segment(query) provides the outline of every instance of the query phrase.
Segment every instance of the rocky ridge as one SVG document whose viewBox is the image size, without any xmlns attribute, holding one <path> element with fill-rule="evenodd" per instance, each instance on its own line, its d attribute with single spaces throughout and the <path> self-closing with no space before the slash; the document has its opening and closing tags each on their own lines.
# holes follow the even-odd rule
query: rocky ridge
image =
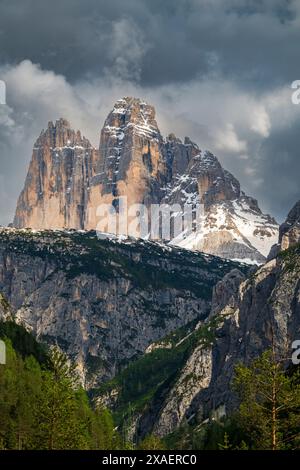
<svg viewBox="0 0 300 470">
<path fill-rule="evenodd" d="M 160 356 L 165 358 L 164 368 L 172 362 L 170 358 L 176 359 L 176 367 L 170 369 L 169 373 L 161 377 L 160 387 L 156 389 L 151 399 L 140 406 L 140 398 L 135 407 L 133 398 L 130 405 L 135 424 L 132 433 L 137 440 L 152 432 L 163 437 L 173 432 L 186 422 L 196 426 L 211 419 L 219 419 L 225 415 L 229 415 L 238 405 L 231 386 L 235 365 L 241 362 L 248 363 L 274 344 L 278 354 L 286 358 L 287 364 L 291 361 L 293 341 L 300 338 L 300 237 L 298 236 L 287 250 L 283 250 L 274 258 L 248 275 L 237 269 L 232 270 L 214 287 L 211 311 L 207 319 L 199 322 L 194 327 L 160 340 L 149 347 L 147 351 L 147 358 L 139 358 L 140 364 L 130 366 L 139 376 L 142 364 L 147 377 L 147 367 Z M 107 385 L 106 390 L 107 403 L 117 414 L 120 401 L 124 411 L 124 393 L 121 380 L 115 379 L 111 386 Z M 289 215 L 281 230 L 286 233 L 286 227 L 292 228 L 294 235 L 295 209 Z M 114 402 L 109 400 L 109 391 L 116 393 Z M 149 397 L 149 389 L 145 389 L 144 394 Z M 104 392 L 100 390 L 100 402 Z"/>
<path fill-rule="evenodd" d="M 173 183 L 167 187 L 163 202 L 169 204 L 203 204 L 203 214 L 199 220 L 197 230 L 187 233 L 183 232 L 179 237 L 173 239 L 171 243 L 186 248 L 211 253 L 226 258 L 246 261 L 250 263 L 263 263 L 268 255 L 270 248 L 278 239 L 278 226 L 275 220 L 271 217 L 262 213 L 256 200 L 248 196 L 241 191 L 239 182 L 227 171 L 223 169 L 215 156 L 209 152 L 200 152 L 191 160 L 187 169 L 183 175 L 176 177 Z"/>
<path fill-rule="evenodd" d="M 58 345 L 76 365 L 86 388 L 90 388 L 112 377 L 129 361 L 145 352 L 150 344 L 177 329 L 207 316 L 209 312 L 213 285 L 238 264 L 208 255 L 199 254 L 140 240 L 122 240 L 116 237 L 109 240 L 98 240 L 95 232 L 61 231 L 41 231 L 0 229 L 0 290 L 11 305 L 15 320 L 33 333 L 37 339 L 49 345 Z"/>
</svg>

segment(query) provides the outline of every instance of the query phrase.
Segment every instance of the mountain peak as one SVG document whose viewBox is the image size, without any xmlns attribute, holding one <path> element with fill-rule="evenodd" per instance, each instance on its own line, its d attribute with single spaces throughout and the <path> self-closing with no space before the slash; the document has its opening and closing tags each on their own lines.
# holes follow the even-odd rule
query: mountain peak
<svg viewBox="0 0 300 470">
<path fill-rule="evenodd" d="M 132 129 L 140 134 L 144 133 L 153 138 L 155 133 L 159 133 L 159 130 L 155 118 L 156 113 L 155 108 L 139 98 L 129 97 L 125 97 L 116 101 L 112 110 L 106 119 L 104 127 L 110 128 L 114 127 L 115 128 L 124 130 L 129 127 L 136 126 Z"/>
<path fill-rule="evenodd" d="M 124 195 L 128 196 L 128 204 L 143 203 L 147 200 L 154 200 L 158 202 L 160 189 L 166 182 L 166 163 L 163 148 L 163 140 L 155 118 L 155 108 L 139 98 L 125 97 L 116 102 L 112 110 L 105 121 L 101 134 L 100 140 L 98 173 L 101 184 L 101 194 L 105 197 L 107 202 L 113 203 L 117 197 Z M 94 200 L 99 199 L 98 193 L 93 196 Z"/>
<path fill-rule="evenodd" d="M 98 206 L 105 204 L 118 208 L 121 197 L 127 197 L 127 208 L 143 203 L 148 209 L 153 204 L 179 204 L 183 209 L 184 204 L 204 204 L 206 211 L 206 236 L 201 238 L 197 228 L 196 240 L 183 240 L 183 246 L 221 256 L 262 262 L 266 252 L 277 239 L 278 227 L 269 217 L 262 214 L 258 206 L 240 190 L 240 185 L 233 175 L 224 169 L 215 155 L 208 151 L 202 151 L 188 136 L 181 140 L 171 133 L 165 139 L 161 134 L 157 124 L 154 106 L 139 98 L 127 96 L 116 101 L 104 123 L 101 133 L 99 151 L 95 150 L 79 131 L 73 130 L 68 120 L 61 118 L 54 122 L 50 121 L 47 128 L 40 135 L 36 143 L 24 189 L 19 198 L 14 224 L 17 227 L 45 228 L 49 229 L 64 228 L 95 230 L 99 223 Z M 122 235 L 133 235 L 126 226 Z M 102 228 L 103 232 L 110 231 L 107 226 Z"/>
<path fill-rule="evenodd" d="M 53 124 L 53 121 L 49 121 L 46 130 L 43 130 L 37 140 L 35 145 L 35 149 L 42 147 L 48 147 L 52 149 L 58 149 L 70 147 L 70 148 L 79 147 L 90 148 L 91 146 L 90 142 L 86 138 L 82 136 L 79 130 L 75 131 L 71 126 L 68 120 L 64 118 L 59 118 Z"/>
<path fill-rule="evenodd" d="M 140 98 L 130 96 L 126 96 L 117 100 L 114 106 L 114 108 L 117 107 L 122 107 L 127 108 L 137 106 L 141 106 L 143 107 L 152 106 L 146 102 L 146 101 Z"/>
<path fill-rule="evenodd" d="M 53 122 L 49 121 L 47 128 L 43 130 L 35 143 L 27 177 L 25 183 L 24 188 L 19 197 L 13 226 L 20 228 L 29 227 L 37 229 L 58 229 L 67 227 L 84 228 L 85 202 L 87 198 L 94 165 L 94 160 L 97 156 L 97 152 L 86 138 L 82 136 L 80 131 L 73 130 L 66 119 L 61 118 Z"/>
<path fill-rule="evenodd" d="M 55 121 L 55 125 L 51 120 L 48 124 L 48 128 L 52 128 L 51 129 L 55 127 L 56 128 L 71 128 L 70 122 L 66 119 L 62 117 Z"/>
</svg>

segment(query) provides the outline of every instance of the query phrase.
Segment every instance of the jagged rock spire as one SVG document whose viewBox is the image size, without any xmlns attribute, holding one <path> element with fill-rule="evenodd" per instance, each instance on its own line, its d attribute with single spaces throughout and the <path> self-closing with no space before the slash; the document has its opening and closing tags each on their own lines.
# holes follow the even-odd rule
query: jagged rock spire
<svg viewBox="0 0 300 470">
<path fill-rule="evenodd" d="M 71 227 L 77 229 L 84 228 L 85 211 L 88 198 L 89 185 L 92 175 L 93 168 L 97 153 L 86 138 L 81 136 L 80 131 L 74 131 L 67 120 L 59 119 L 54 123 L 50 121 L 46 130 L 42 131 L 35 144 L 24 188 L 19 197 L 14 222 L 14 226 L 21 228 L 28 227 L 39 229 L 58 229 Z"/>
</svg>

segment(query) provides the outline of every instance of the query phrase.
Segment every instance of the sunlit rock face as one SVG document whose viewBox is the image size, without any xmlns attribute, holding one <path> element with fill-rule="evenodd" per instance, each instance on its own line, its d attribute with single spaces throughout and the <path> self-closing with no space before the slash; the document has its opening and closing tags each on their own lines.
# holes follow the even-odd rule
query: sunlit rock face
<svg viewBox="0 0 300 470">
<path fill-rule="evenodd" d="M 81 136 L 81 132 L 72 130 L 67 120 L 61 119 L 53 123 L 49 122 L 47 129 L 41 133 L 35 144 L 24 188 L 19 198 L 14 221 L 14 225 L 19 228 L 30 227 L 36 229 L 55 229 L 71 227 L 78 229 L 84 229 L 85 214 L 88 198 L 90 181 L 92 176 L 94 163 L 97 158 L 97 152 L 86 138 Z"/>
<path fill-rule="evenodd" d="M 86 228 L 94 230 L 97 223 L 96 211 L 99 204 L 112 204 L 118 211 L 118 202 L 120 197 L 125 196 L 129 207 L 135 204 L 144 204 L 148 206 L 161 200 L 162 196 L 162 189 L 167 182 L 168 172 L 164 140 L 160 132 L 155 119 L 155 108 L 138 99 L 127 97 L 116 102 L 113 109 L 108 116 L 101 131 L 99 151 L 99 159 L 97 163 L 97 171 L 91 188 L 88 211 L 86 222 Z"/>
</svg>

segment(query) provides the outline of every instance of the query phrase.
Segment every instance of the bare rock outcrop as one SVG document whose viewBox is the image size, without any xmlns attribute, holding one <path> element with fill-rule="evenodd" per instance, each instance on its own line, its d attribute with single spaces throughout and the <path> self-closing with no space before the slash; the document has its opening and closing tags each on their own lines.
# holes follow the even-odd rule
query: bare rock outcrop
<svg viewBox="0 0 300 470">
<path fill-rule="evenodd" d="M 80 130 L 76 132 L 70 128 L 70 124 L 63 118 L 54 123 L 49 121 L 47 129 L 41 133 L 34 146 L 30 165 L 24 188 L 19 198 L 14 221 L 14 226 L 18 228 L 30 227 L 36 229 L 57 229 L 70 227 L 83 230 L 90 183 L 92 175 L 94 163 L 96 159 L 97 152 L 86 138 L 81 136 Z"/>
<path fill-rule="evenodd" d="M 287 218 L 285 222 L 280 226 L 279 235 L 279 241 L 282 251 L 300 242 L 300 201 L 298 201 L 289 213 Z"/>
<path fill-rule="evenodd" d="M 278 255 L 280 251 L 283 251 L 300 242 L 300 201 L 298 201 L 291 210 L 283 224 L 279 228 L 279 238 L 278 242 L 273 245 L 268 256 L 268 260 L 274 259 Z"/>
</svg>

